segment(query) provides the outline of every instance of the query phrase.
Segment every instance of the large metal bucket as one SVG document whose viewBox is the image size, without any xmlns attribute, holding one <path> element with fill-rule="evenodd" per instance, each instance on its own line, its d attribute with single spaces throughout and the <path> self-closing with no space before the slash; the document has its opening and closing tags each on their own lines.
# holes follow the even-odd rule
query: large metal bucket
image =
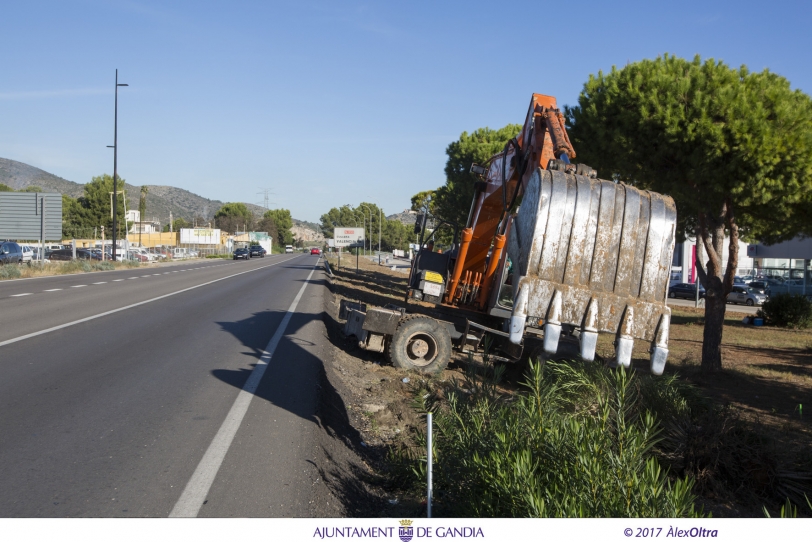
<svg viewBox="0 0 812 542">
<path fill-rule="evenodd" d="M 511 340 L 516 343 L 521 341 L 527 317 L 544 319 L 545 350 L 554 354 L 563 323 L 578 326 L 581 331 L 581 356 L 586 359 L 594 359 L 598 332 L 615 333 L 617 362 L 626 367 L 630 365 L 634 339 L 651 340 L 651 371 L 656 374 L 663 373 L 668 353 L 667 348 L 670 310 L 665 303 L 675 239 L 676 209 L 672 198 L 623 184 L 555 171 L 538 169 L 529 181 L 509 237 L 508 253 L 514 265 L 514 302 L 511 323 Z"/>
</svg>

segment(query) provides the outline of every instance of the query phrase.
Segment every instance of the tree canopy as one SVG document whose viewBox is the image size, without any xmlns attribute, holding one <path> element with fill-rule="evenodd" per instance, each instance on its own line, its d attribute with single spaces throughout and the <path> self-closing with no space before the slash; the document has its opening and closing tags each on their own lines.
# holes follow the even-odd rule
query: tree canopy
<svg viewBox="0 0 812 542">
<path fill-rule="evenodd" d="M 703 62 L 698 56 L 691 61 L 667 55 L 651 60 L 645 60 L 590 77 L 579 96 L 578 106 L 567 109 L 569 132 L 580 161 L 598 169 L 600 175 L 673 196 L 677 205 L 679 234 L 695 233 L 708 255 L 707 270 L 700 261 L 697 271 L 707 293 L 702 365 L 705 370 L 721 370 L 721 341 L 726 295 L 731 291 L 738 260 L 738 236 L 772 243 L 812 232 L 812 101 L 804 92 L 792 90 L 788 80 L 766 70 L 754 74 L 744 66 L 734 69 L 712 59 Z M 726 230 L 731 237 L 727 266 L 722 267 L 722 252 Z"/>
<path fill-rule="evenodd" d="M 269 210 L 264 213 L 263 219 L 271 219 L 275 226 L 277 232 L 275 238 L 280 245 L 288 245 L 293 243 L 293 235 L 291 229 L 293 225 L 291 214 L 288 209 L 278 209 L 274 210 Z"/>
<path fill-rule="evenodd" d="M 381 251 L 390 251 L 394 249 L 407 250 L 409 243 L 413 241 L 413 228 L 404 224 L 397 220 L 387 220 L 382 210 L 374 203 L 363 202 L 356 207 L 345 205 L 338 208 L 331 208 L 328 212 L 321 216 L 320 225 L 322 232 L 326 238 L 333 238 L 334 227 L 366 227 L 365 236 L 367 247 L 372 250 L 377 250 L 379 235 Z"/>
<path fill-rule="evenodd" d="M 467 220 L 474 192 L 474 184 L 479 178 L 469 171 L 472 163 L 484 164 L 495 154 L 502 151 L 507 141 L 516 136 L 521 129 L 521 125 L 510 124 L 496 131 L 486 127 L 478 129 L 470 134 L 463 132 L 458 140 L 451 143 L 445 151 L 448 157 L 445 168 L 446 183 L 434 192 L 434 207 L 437 215 L 445 220 L 457 223 L 463 228 Z M 420 193 L 413 196 L 413 204 Z"/>
</svg>

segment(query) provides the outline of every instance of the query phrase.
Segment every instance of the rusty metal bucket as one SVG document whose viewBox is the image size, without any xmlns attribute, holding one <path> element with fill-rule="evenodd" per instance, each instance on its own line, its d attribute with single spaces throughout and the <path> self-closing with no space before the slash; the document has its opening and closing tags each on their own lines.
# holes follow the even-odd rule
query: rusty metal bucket
<svg viewBox="0 0 812 542">
<path fill-rule="evenodd" d="M 676 209 L 672 198 L 619 183 L 560 172 L 537 169 L 528 183 L 510 235 L 508 253 L 514 265 L 514 302 L 511 320 L 511 341 L 517 344 L 521 341 L 527 317 L 544 319 L 544 349 L 552 354 L 556 351 L 562 323 L 580 327 L 581 354 L 584 359 L 593 360 L 598 333 L 616 334 L 616 358 L 619 365 L 629 367 L 635 338 L 651 342 L 651 372 L 661 375 L 666 365 L 670 309 L 665 305 L 675 239 Z"/>
</svg>

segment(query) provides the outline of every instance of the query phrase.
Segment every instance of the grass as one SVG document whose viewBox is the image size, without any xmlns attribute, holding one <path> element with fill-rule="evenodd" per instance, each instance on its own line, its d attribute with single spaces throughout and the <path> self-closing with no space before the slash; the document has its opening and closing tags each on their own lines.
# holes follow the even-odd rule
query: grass
<svg viewBox="0 0 812 542">
<path fill-rule="evenodd" d="M 131 261 L 115 262 L 106 261 L 104 262 L 93 262 L 76 260 L 68 262 L 51 262 L 43 265 L 37 263 L 25 265 L 8 265 L 0 266 L 0 280 L 46 276 L 93 272 L 100 271 L 108 271 L 118 269 L 127 269 L 141 266 L 138 262 Z"/>
</svg>

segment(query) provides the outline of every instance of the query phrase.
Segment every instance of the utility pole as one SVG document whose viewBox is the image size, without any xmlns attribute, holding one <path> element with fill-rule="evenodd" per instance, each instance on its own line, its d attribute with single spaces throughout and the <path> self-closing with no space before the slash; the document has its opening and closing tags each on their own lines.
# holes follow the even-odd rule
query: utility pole
<svg viewBox="0 0 812 542">
<path fill-rule="evenodd" d="M 114 163 L 113 186 L 113 193 L 116 194 L 117 190 L 117 97 L 118 87 L 123 86 L 129 86 L 126 84 L 118 84 L 118 71 L 116 68 L 115 87 L 115 98 L 114 121 L 114 146 L 108 146 L 108 148 L 112 147 L 114 150 Z M 113 197 L 112 211 L 113 217 L 112 242 L 112 260 L 116 262 L 116 241 L 117 197 Z"/>
</svg>

